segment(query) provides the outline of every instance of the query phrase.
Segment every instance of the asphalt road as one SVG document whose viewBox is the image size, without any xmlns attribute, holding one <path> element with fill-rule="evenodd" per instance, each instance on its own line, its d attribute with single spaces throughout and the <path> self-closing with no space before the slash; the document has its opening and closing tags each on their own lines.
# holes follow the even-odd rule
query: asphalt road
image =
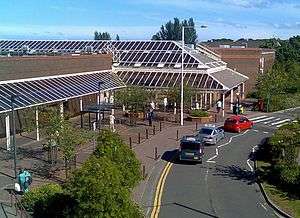
<svg viewBox="0 0 300 218">
<path fill-rule="evenodd" d="M 160 210 L 159 217 L 163 218 L 176 217 L 180 218 L 187 217 L 215 217 L 229 218 L 242 217 L 244 218 L 277 217 L 274 211 L 265 201 L 254 179 L 253 166 L 251 159 L 251 153 L 254 147 L 260 144 L 266 137 L 271 135 L 278 127 L 277 123 L 288 118 L 294 119 L 294 111 L 280 113 L 268 114 L 268 117 L 259 118 L 263 121 L 255 123 L 254 128 L 246 132 L 240 134 L 226 133 L 226 138 L 218 143 L 218 145 L 205 147 L 205 154 L 203 164 L 199 164 L 183 163 L 175 161 L 167 177 L 164 190 L 162 196 L 162 202 Z M 216 155 L 216 148 L 218 148 L 218 155 Z M 295 110 L 298 114 L 299 110 Z"/>
</svg>

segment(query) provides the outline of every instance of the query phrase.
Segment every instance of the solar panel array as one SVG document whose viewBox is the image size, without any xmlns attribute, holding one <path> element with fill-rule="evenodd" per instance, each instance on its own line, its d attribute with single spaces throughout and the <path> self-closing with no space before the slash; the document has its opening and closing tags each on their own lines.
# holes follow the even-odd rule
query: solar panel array
<svg viewBox="0 0 300 218">
<path fill-rule="evenodd" d="M 101 90 L 116 89 L 114 88 L 124 87 L 124 83 L 115 75 L 108 71 L 103 71 L 90 74 L 83 74 L 53 78 L 44 79 L 36 80 L 30 80 L 18 82 L 6 83 L 0 83 L 0 113 L 7 111 L 11 109 L 11 96 L 17 96 L 14 105 L 16 109 L 19 109 L 31 106 L 60 101 L 85 95 L 93 94 L 99 92 L 98 82 L 102 80 L 105 84 L 101 85 Z"/>
<path fill-rule="evenodd" d="M 181 82 L 181 73 L 177 72 L 169 72 L 151 71 L 147 72 L 133 71 L 118 71 L 117 73 L 120 79 L 125 83 L 129 85 L 143 86 L 149 88 L 160 88 L 179 87 Z M 188 72 L 184 74 L 184 84 L 190 87 L 197 89 L 222 90 L 224 86 L 218 82 L 211 76 L 205 73 Z"/>
<path fill-rule="evenodd" d="M 118 67 L 147 67 L 170 68 L 181 68 L 182 50 L 180 44 L 174 41 L 111 41 L 89 40 L 83 41 L 65 40 L 61 41 L 45 40 L 0 40 L 0 52 L 22 53 L 25 52 L 34 54 L 53 53 L 78 53 L 89 52 L 108 53 L 112 53 L 115 62 L 118 62 Z M 193 50 L 194 54 L 191 53 L 191 49 L 185 48 L 184 67 L 187 68 L 212 68 L 223 65 L 225 64 L 219 60 L 219 62 L 202 54 L 198 53 Z M 216 63 L 213 65 L 206 65 L 212 62 Z"/>
</svg>

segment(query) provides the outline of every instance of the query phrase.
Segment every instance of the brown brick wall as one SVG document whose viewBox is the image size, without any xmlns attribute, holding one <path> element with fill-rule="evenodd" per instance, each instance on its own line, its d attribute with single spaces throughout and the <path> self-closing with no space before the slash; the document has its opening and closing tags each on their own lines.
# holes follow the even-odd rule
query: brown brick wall
<svg viewBox="0 0 300 218">
<path fill-rule="evenodd" d="M 228 64 L 227 66 L 232 69 L 234 69 L 239 72 L 249 77 L 249 78 L 245 84 L 245 90 L 246 94 L 255 88 L 257 77 L 260 72 L 260 58 L 264 56 L 264 72 L 271 68 L 274 62 L 275 58 L 275 52 L 271 53 L 263 54 L 263 50 L 259 48 L 211 48 L 216 52 L 221 55 L 221 59 Z M 274 50 L 268 50 L 265 52 L 271 52 Z"/>
<path fill-rule="evenodd" d="M 30 78 L 59 75 L 76 73 L 93 71 L 106 70 L 111 69 L 112 65 L 112 59 L 111 55 L 92 55 L 70 56 L 38 56 L 18 57 L 0 58 L 0 81 L 20 79 Z"/>
</svg>

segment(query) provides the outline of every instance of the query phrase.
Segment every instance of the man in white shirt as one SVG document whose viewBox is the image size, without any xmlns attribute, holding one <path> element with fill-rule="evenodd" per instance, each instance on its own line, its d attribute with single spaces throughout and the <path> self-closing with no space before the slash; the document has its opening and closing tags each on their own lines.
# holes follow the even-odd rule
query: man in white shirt
<svg viewBox="0 0 300 218">
<path fill-rule="evenodd" d="M 114 124 L 115 122 L 115 117 L 112 113 L 110 116 L 109 114 L 110 126 L 110 130 L 113 132 L 115 132 Z"/>
<path fill-rule="evenodd" d="M 220 100 L 218 100 L 216 104 L 217 109 L 217 113 L 219 113 L 222 107 L 222 101 Z"/>
</svg>

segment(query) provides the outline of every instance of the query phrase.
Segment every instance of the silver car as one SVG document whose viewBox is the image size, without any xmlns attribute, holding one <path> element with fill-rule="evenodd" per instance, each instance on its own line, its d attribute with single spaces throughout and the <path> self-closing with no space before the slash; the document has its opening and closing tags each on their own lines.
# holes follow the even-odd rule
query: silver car
<svg viewBox="0 0 300 218">
<path fill-rule="evenodd" d="M 205 144 L 214 145 L 219 141 L 224 138 L 225 138 L 224 130 L 222 128 L 213 126 L 205 126 L 200 129 L 197 134 L 197 140 L 204 142 Z"/>
</svg>

